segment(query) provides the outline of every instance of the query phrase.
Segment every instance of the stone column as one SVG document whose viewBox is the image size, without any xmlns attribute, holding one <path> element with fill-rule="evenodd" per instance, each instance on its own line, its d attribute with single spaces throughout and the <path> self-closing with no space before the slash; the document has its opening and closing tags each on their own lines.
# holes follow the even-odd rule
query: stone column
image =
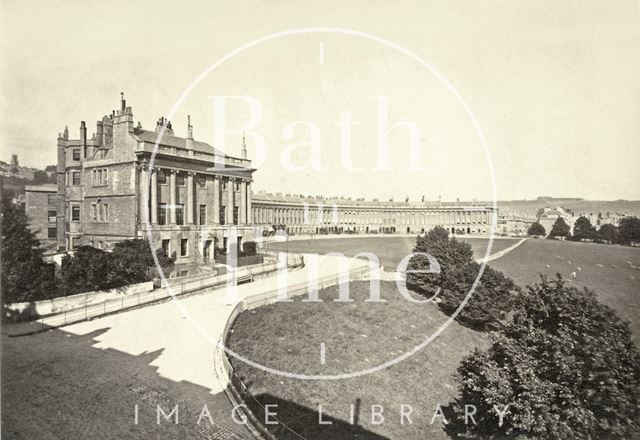
<svg viewBox="0 0 640 440">
<path fill-rule="evenodd" d="M 229 178 L 227 182 L 227 197 L 226 220 L 226 225 L 232 225 L 233 223 L 234 195 L 234 179 Z"/>
<path fill-rule="evenodd" d="M 148 196 L 149 183 L 148 168 L 146 163 L 140 165 L 139 200 L 139 219 L 140 225 L 146 225 L 149 220 L 148 211 L 148 204 L 147 206 Z"/>
<path fill-rule="evenodd" d="M 220 224 L 220 201 L 221 197 L 220 190 L 220 179 L 218 176 L 214 176 L 213 185 L 213 224 Z"/>
<path fill-rule="evenodd" d="M 194 172 L 187 172 L 187 197 L 184 209 L 186 210 L 186 224 L 193 224 L 194 222 L 195 199 L 194 196 Z"/>
<path fill-rule="evenodd" d="M 176 223 L 176 170 L 172 169 L 170 173 L 170 184 L 169 188 L 170 192 L 170 198 L 169 219 L 168 224 L 175 225 Z"/>
<path fill-rule="evenodd" d="M 151 186 L 150 190 L 151 206 L 151 224 L 158 224 L 158 218 L 157 195 L 158 186 L 157 179 L 157 169 L 153 168 L 151 171 Z"/>
<path fill-rule="evenodd" d="M 251 181 L 247 181 L 246 186 L 246 202 L 248 215 L 247 222 L 248 224 L 252 224 L 255 222 L 255 218 L 253 217 L 252 204 L 251 183 Z"/>
<path fill-rule="evenodd" d="M 240 184 L 240 199 L 239 214 L 238 223 L 242 225 L 248 223 L 247 219 L 248 217 L 246 202 L 246 181 L 241 179 Z"/>
</svg>

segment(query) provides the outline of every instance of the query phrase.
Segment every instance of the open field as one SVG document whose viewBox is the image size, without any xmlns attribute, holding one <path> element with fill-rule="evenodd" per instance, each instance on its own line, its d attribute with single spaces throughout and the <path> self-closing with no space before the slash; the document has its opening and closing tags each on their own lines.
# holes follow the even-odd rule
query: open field
<svg viewBox="0 0 640 440">
<path fill-rule="evenodd" d="M 387 271 L 394 271 L 400 261 L 411 252 L 416 242 L 416 237 L 410 236 L 399 236 L 395 237 L 383 236 L 355 237 L 345 236 L 340 238 L 318 239 L 271 243 L 268 244 L 268 251 L 287 251 L 297 253 L 314 253 L 325 254 L 331 252 L 340 252 L 347 256 L 354 256 L 361 252 L 370 252 L 378 256 Z M 467 238 L 463 236 L 458 239 L 470 244 L 476 257 L 484 257 L 488 244 L 488 239 L 482 238 Z M 504 238 L 496 238 L 493 242 L 491 253 L 500 251 L 516 243 L 520 239 Z"/>
<path fill-rule="evenodd" d="M 261 405 L 278 404 L 277 416 L 283 422 L 305 439 L 402 439 L 447 438 L 440 420 L 430 423 L 437 404 L 446 405 L 455 396 L 456 388 L 453 373 L 463 356 L 475 347 L 487 344 L 486 336 L 453 323 L 431 344 L 402 362 L 378 372 L 355 378 L 337 380 L 303 380 L 287 378 L 262 371 L 240 361 L 232 360 L 234 367 Z M 305 303 L 298 299 L 291 303 L 278 303 L 240 314 L 229 340 L 232 349 L 270 367 L 303 374 L 333 374 L 351 372 L 371 367 L 392 359 L 412 348 L 430 336 L 447 318 L 433 303 L 415 304 L 400 297 L 393 282 L 383 282 L 381 292 L 387 303 L 365 303 L 368 293 L 368 281 L 350 283 L 353 303 L 335 303 L 339 289 L 334 287 L 321 291 L 322 303 Z M 376 426 L 371 423 L 371 405 L 383 405 L 385 422 Z M 400 404 L 411 405 L 413 424 L 400 423 Z M 278 438 L 295 439 L 300 438 L 281 425 L 273 428 Z M 358 426 L 348 424 L 351 404 L 360 406 Z M 318 404 L 323 406 L 323 419 L 333 421 L 335 425 L 318 427 Z M 326 345 L 326 364 L 321 364 L 320 343 Z M 259 408 L 253 401 L 253 408 L 262 416 Z"/>
<path fill-rule="evenodd" d="M 614 309 L 619 316 L 630 321 L 636 342 L 640 336 L 640 269 L 640 249 L 620 246 L 537 239 L 527 241 L 504 257 L 491 262 L 491 266 L 502 271 L 522 286 L 540 279 L 540 274 L 551 276 L 559 273 L 577 287 L 588 287 L 596 292 L 600 301 Z M 575 272 L 575 278 L 569 275 Z"/>
</svg>

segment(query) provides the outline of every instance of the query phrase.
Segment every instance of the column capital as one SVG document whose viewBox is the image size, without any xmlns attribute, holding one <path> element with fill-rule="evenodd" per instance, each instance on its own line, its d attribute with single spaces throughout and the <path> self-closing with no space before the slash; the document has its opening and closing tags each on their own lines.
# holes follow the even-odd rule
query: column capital
<svg viewBox="0 0 640 440">
<path fill-rule="evenodd" d="M 179 170 L 172 168 L 168 171 L 172 174 L 176 174 L 180 171 Z"/>
</svg>

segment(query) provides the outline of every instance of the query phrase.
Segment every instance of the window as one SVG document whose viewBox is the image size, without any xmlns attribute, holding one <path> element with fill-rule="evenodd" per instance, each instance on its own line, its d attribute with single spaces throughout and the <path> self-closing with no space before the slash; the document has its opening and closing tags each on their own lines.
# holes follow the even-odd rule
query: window
<svg viewBox="0 0 640 440">
<path fill-rule="evenodd" d="M 206 225 L 207 221 L 207 215 L 206 217 L 207 211 L 207 206 L 205 205 L 199 205 L 199 224 L 202 225 Z"/>
<path fill-rule="evenodd" d="M 183 257 L 188 255 L 188 239 L 181 239 L 180 256 Z"/>
<path fill-rule="evenodd" d="M 78 205 L 72 205 L 71 212 L 71 221 L 75 222 L 79 222 L 80 220 L 80 206 Z"/>
<path fill-rule="evenodd" d="M 80 149 L 73 149 L 72 151 L 72 155 L 73 161 L 80 161 Z"/>
<path fill-rule="evenodd" d="M 157 179 L 159 184 L 167 184 L 167 175 L 164 169 L 158 169 L 157 172 Z"/>
<path fill-rule="evenodd" d="M 167 223 L 167 208 L 166 203 L 160 203 L 159 207 L 158 208 L 158 224 L 161 225 L 166 225 Z"/>
<path fill-rule="evenodd" d="M 233 224 L 236 225 L 238 224 L 238 217 L 239 211 L 238 207 L 233 207 Z"/>
<path fill-rule="evenodd" d="M 49 227 L 51 228 L 48 228 L 48 239 L 56 239 L 57 237 L 57 228 L 53 227 Z"/>
<path fill-rule="evenodd" d="M 48 204 L 51 205 L 56 205 L 57 203 L 57 194 L 48 194 Z"/>
<path fill-rule="evenodd" d="M 81 238 L 79 237 L 72 237 L 72 240 L 71 245 L 72 249 L 75 249 L 79 247 L 81 243 Z"/>
<path fill-rule="evenodd" d="M 109 206 L 108 204 L 104 204 L 104 214 L 103 221 L 107 222 L 109 219 Z"/>
<path fill-rule="evenodd" d="M 176 208 L 176 224 L 179 225 L 184 225 L 184 205 L 182 204 L 177 204 L 175 210 Z"/>
<path fill-rule="evenodd" d="M 72 172 L 72 184 L 73 186 L 77 186 L 80 185 L 80 172 L 76 171 Z"/>
<path fill-rule="evenodd" d="M 170 239 L 163 239 L 162 242 L 162 248 L 164 251 L 166 255 L 170 255 Z"/>
<path fill-rule="evenodd" d="M 53 223 L 55 223 L 57 219 L 56 220 L 57 212 L 54 210 L 49 210 L 48 213 L 48 222 Z"/>
<path fill-rule="evenodd" d="M 225 225 L 226 215 L 226 207 L 222 206 L 221 206 L 219 210 L 219 222 L 221 225 Z"/>
<path fill-rule="evenodd" d="M 108 183 L 108 169 L 94 169 L 92 172 L 92 183 L 94 186 L 107 185 Z"/>
</svg>

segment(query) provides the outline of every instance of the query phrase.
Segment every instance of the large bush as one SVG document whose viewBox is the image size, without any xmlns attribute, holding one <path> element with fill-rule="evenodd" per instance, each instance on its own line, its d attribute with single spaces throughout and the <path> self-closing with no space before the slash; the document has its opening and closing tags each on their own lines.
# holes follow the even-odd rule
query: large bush
<svg viewBox="0 0 640 440">
<path fill-rule="evenodd" d="M 455 312 L 469 292 L 479 273 L 481 265 L 473 261 L 473 253 L 469 244 L 450 238 L 444 228 L 436 227 L 423 237 L 418 237 L 414 252 L 428 253 L 438 261 L 441 273 L 407 273 L 407 287 L 425 296 L 436 297 L 440 308 L 449 315 Z M 500 272 L 486 266 L 473 294 L 458 315 L 457 320 L 465 325 L 478 329 L 485 329 L 500 326 L 502 321 L 506 320 L 514 305 L 518 292 L 514 283 Z M 412 258 L 408 266 L 408 270 L 433 270 L 427 256 L 418 255 Z"/>
<path fill-rule="evenodd" d="M 64 295 L 76 293 L 114 288 L 150 280 L 149 269 L 156 266 L 147 240 L 125 240 L 116 244 L 112 252 L 108 252 L 88 246 L 79 247 L 73 256 L 68 255 L 63 258 L 61 274 Z M 159 249 L 155 252 L 162 267 L 168 267 L 173 264 L 173 260 L 166 255 L 163 249 Z"/>
<path fill-rule="evenodd" d="M 413 252 L 418 254 L 411 259 L 408 265 L 407 286 L 419 293 L 432 296 L 448 277 L 450 273 L 473 261 L 473 253 L 470 244 L 458 241 L 454 238 L 449 238 L 447 229 L 437 226 L 425 235 L 418 237 Z M 412 273 L 413 270 L 434 270 L 427 256 L 423 254 L 429 254 L 437 260 L 441 273 Z"/>
<path fill-rule="evenodd" d="M 486 265 L 483 273 L 476 286 L 475 290 L 456 318 L 462 324 L 478 330 L 486 330 L 498 328 L 509 320 L 517 304 L 520 292 L 515 283 L 501 272 Z M 475 262 L 471 262 L 460 268 L 447 274 L 441 288 L 439 307 L 447 314 L 454 313 L 468 294 L 479 273 L 481 266 Z"/>
<path fill-rule="evenodd" d="M 567 286 L 563 280 L 559 278 L 552 281 L 544 280 L 529 289 L 513 319 L 500 333 L 493 334 L 491 346 L 486 351 L 476 350 L 458 369 L 461 395 L 450 407 L 452 421 L 447 428 L 453 433 L 474 438 L 502 437 L 519 438 L 637 438 L 640 434 L 640 403 L 638 391 L 640 387 L 640 354 L 631 339 L 631 333 L 627 323 L 620 320 L 610 308 L 599 303 L 592 292 Z M 475 405 L 478 411 L 474 417 L 477 425 L 464 423 L 464 405 Z M 501 409 L 508 404 L 508 413 L 500 427 L 494 405 Z"/>
</svg>

